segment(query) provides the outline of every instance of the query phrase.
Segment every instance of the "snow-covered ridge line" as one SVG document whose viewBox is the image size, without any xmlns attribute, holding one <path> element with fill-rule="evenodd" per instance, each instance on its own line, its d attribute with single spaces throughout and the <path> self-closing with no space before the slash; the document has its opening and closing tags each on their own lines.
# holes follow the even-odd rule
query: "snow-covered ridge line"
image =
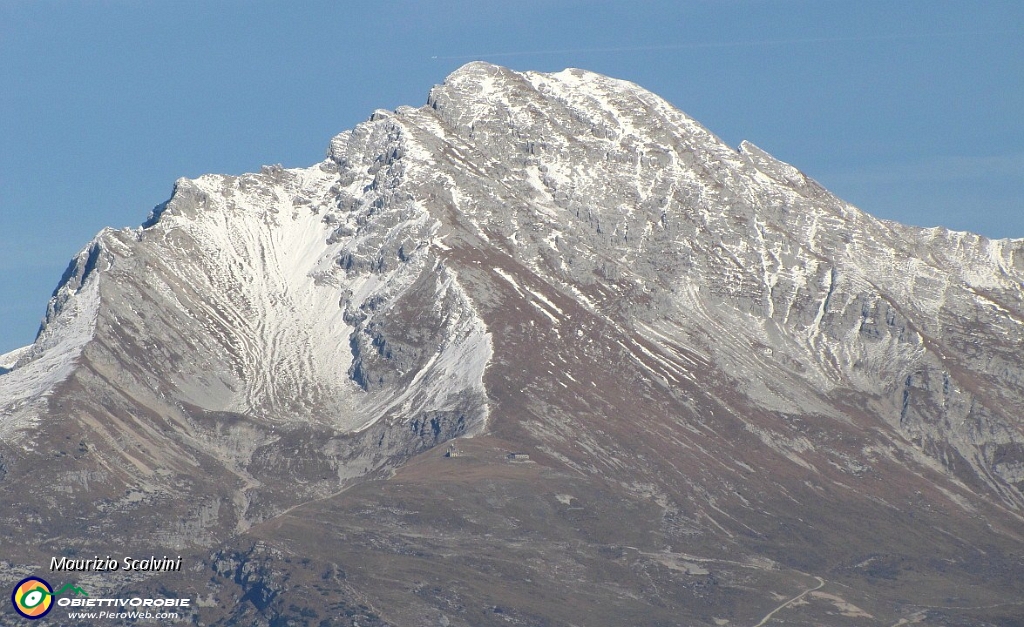
<svg viewBox="0 0 1024 627">
<path fill-rule="evenodd" d="M 7 370 L 11 370 L 16 365 L 20 358 L 27 354 L 31 349 L 31 345 L 27 345 L 13 350 L 0 356 L 0 369 Z"/>
<path fill-rule="evenodd" d="M 45 398 L 72 373 L 83 348 L 93 337 L 100 305 L 99 276 L 93 273 L 82 285 L 76 286 L 74 297 L 67 300 L 59 313 L 50 319 L 34 345 L 6 354 L 5 358 L 17 356 L 17 361 L 10 365 L 10 371 L 0 374 L 0 441 L 21 441 L 38 421 L 40 415 L 45 409 Z"/>
</svg>

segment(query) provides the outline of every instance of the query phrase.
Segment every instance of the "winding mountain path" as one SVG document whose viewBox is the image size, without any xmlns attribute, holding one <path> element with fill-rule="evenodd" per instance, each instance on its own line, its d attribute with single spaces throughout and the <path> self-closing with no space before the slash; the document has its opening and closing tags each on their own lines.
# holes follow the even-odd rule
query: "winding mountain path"
<svg viewBox="0 0 1024 627">
<path fill-rule="evenodd" d="M 820 589 L 826 584 L 825 580 L 820 577 L 814 576 L 819 582 L 817 586 L 809 588 L 775 608 L 765 616 L 755 625 L 752 627 L 761 627 L 767 623 L 772 617 L 776 613 L 781 610 L 800 600 L 809 593 Z"/>
</svg>

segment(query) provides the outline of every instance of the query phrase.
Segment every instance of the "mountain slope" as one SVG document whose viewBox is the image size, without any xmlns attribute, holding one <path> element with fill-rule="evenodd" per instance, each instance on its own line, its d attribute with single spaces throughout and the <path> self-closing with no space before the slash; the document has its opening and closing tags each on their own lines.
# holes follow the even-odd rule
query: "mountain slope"
<svg viewBox="0 0 1024 627">
<path fill-rule="evenodd" d="M 837 613 L 857 625 L 923 618 L 995 624 L 1020 612 L 1024 439 L 1017 408 L 1024 405 L 1024 240 L 991 241 L 969 234 L 904 226 L 873 219 L 748 142 L 734 150 L 660 98 L 630 83 L 576 70 L 539 75 L 474 62 L 432 90 L 425 107 L 382 111 L 332 140 L 326 160 L 308 169 L 264 168 L 259 174 L 182 180 L 142 229 L 102 232 L 73 262 L 54 295 L 36 345 L 11 357 L 0 380 L 4 521 L 25 540 L 17 562 L 37 565 L 69 545 L 87 553 L 118 544 L 148 552 L 154 544 L 191 555 L 214 573 L 218 596 L 203 620 L 242 624 L 305 616 L 297 585 L 318 586 L 357 622 L 485 624 L 507 622 L 615 624 L 643 615 L 642 624 L 754 624 L 774 610 L 797 625 Z M 168 576 L 145 584 L 207 595 L 194 581 Z M 466 456 L 440 459 L 434 446 L 458 436 Z M 531 462 L 506 462 L 506 450 L 523 450 Z M 291 556 L 315 562 L 284 567 Z"/>
</svg>

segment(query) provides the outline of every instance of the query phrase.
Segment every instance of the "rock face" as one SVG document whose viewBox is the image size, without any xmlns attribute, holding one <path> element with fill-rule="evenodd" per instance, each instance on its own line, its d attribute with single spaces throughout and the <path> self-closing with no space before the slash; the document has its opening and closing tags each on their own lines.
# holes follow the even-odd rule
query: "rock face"
<svg viewBox="0 0 1024 627">
<path fill-rule="evenodd" d="M 668 103 L 633 84 L 578 70 L 539 75 L 473 62 L 430 91 L 426 106 L 385 111 L 332 139 L 326 160 L 308 169 L 264 168 L 259 174 L 182 179 L 140 230 L 103 231 L 71 264 L 52 299 L 36 344 L 0 360 L 0 514 L 22 541 L 10 561 L 28 573 L 62 551 L 174 551 L 191 556 L 197 576 L 96 580 L 96 587 L 158 586 L 205 599 L 198 620 L 226 624 L 763 624 L 778 618 L 805 625 L 837 615 L 856 625 L 922 620 L 1008 625 L 1024 611 L 1024 518 L 1024 243 L 873 219 L 748 142 L 734 150 Z M 442 460 L 436 445 L 455 438 L 466 454 Z M 303 600 L 314 593 L 335 604 L 334 613 Z M 530 462 L 508 462 L 509 450 L 526 452 Z"/>
</svg>

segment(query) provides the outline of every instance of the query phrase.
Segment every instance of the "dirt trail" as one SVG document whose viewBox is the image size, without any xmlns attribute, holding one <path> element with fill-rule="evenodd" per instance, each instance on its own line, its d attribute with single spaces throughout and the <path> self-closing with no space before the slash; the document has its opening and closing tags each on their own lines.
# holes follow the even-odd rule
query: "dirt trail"
<svg viewBox="0 0 1024 627">
<path fill-rule="evenodd" d="M 826 584 L 825 580 L 820 577 L 815 576 L 819 583 L 816 587 L 809 588 L 775 608 L 765 616 L 755 625 L 752 627 L 761 627 L 769 621 L 775 613 L 798 601 L 811 592 L 821 589 Z"/>
</svg>

